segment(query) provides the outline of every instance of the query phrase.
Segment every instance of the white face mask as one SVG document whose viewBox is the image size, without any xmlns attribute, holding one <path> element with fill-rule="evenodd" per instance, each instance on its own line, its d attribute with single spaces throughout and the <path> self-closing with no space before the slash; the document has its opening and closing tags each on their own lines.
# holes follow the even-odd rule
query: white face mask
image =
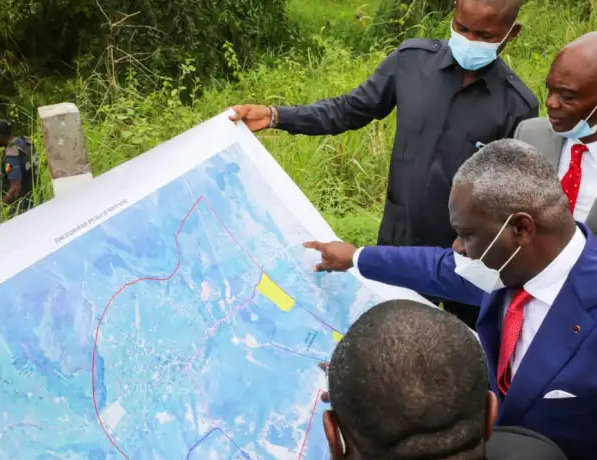
<svg viewBox="0 0 597 460">
<path fill-rule="evenodd" d="M 502 266 L 499 270 L 492 269 L 486 266 L 482 260 L 493 246 L 506 227 L 513 215 L 510 215 L 494 239 L 490 244 L 483 254 L 480 259 L 474 260 L 454 252 L 454 257 L 456 266 L 454 272 L 488 294 L 505 287 L 501 278 L 500 273 L 514 258 L 521 249 L 520 246 Z"/>
</svg>

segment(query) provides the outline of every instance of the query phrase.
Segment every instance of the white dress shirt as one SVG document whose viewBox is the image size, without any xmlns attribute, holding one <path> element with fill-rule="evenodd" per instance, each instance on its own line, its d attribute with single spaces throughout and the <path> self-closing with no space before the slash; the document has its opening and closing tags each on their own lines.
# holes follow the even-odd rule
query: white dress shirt
<svg viewBox="0 0 597 460">
<path fill-rule="evenodd" d="M 586 243 L 586 238 L 578 226 L 574 235 L 568 244 L 556 258 L 541 272 L 523 286 L 526 291 L 532 296 L 532 300 L 524 307 L 523 315 L 523 327 L 510 363 L 512 377 L 516 373 L 531 343 L 544 320 L 548 312 L 561 290 L 572 269 L 580 257 Z M 504 297 L 502 320 L 501 329 L 506 312 L 514 293 L 509 291 Z M 354 268 L 358 271 L 358 261 L 362 248 L 358 248 L 353 257 Z"/>
<path fill-rule="evenodd" d="M 584 153 L 581 161 L 582 177 L 578 196 L 574 211 L 574 217 L 576 221 L 585 222 L 593 205 L 597 199 L 597 141 L 585 145 L 589 148 L 589 152 Z M 573 145 L 579 143 L 579 141 L 567 140 L 564 144 L 561 155 L 558 170 L 558 175 L 560 180 L 564 177 L 569 168 L 571 159 L 571 149 Z"/>
<path fill-rule="evenodd" d="M 520 336 L 517 342 L 516 347 L 510 362 L 512 377 L 516 373 L 531 343 L 544 320 L 548 312 L 561 290 L 573 267 L 581 255 L 587 241 L 581 230 L 577 227 L 574 236 L 568 244 L 556 258 L 541 272 L 522 287 L 532 296 L 532 300 L 524 307 L 523 318 L 523 324 Z M 502 323 L 514 293 L 510 291 L 504 299 Z"/>
</svg>

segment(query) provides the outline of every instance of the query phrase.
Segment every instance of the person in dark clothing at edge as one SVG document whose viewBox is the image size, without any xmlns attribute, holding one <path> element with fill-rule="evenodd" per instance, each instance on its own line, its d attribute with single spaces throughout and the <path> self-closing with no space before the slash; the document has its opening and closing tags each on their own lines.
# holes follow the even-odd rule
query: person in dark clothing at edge
<svg viewBox="0 0 597 460">
<path fill-rule="evenodd" d="M 239 105 L 232 108 L 237 114 L 230 119 L 235 122 L 242 120 L 253 132 L 268 128 L 277 128 L 293 134 L 334 135 L 364 127 L 373 120 L 386 118 L 397 106 L 397 124 L 389 174 L 386 202 L 378 237 L 378 245 L 450 247 L 456 236 L 450 225 L 447 204 L 453 175 L 462 163 L 478 150 L 479 146 L 500 138 L 511 137 L 520 121 L 538 116 L 538 101 L 530 90 L 498 56 L 505 46 L 519 34 L 521 26 L 515 22 L 523 0 L 456 0 L 450 40 L 410 39 L 402 43 L 363 84 L 345 95 L 320 101 L 308 106 L 274 107 L 255 105 Z M 458 316 L 474 329 L 479 306 L 471 307 L 443 300 L 444 308 Z M 430 299 L 437 303 L 442 299 Z"/>
<path fill-rule="evenodd" d="M 31 140 L 25 136 L 14 137 L 11 124 L 5 120 L 0 120 L 0 149 L 5 150 L 0 157 L 0 164 L 2 168 L 0 172 L 0 196 L 2 205 L 11 205 L 9 212 L 9 217 L 28 210 L 33 206 L 32 194 L 37 172 L 37 158 Z M 0 214 L 0 223 L 2 218 Z"/>
<path fill-rule="evenodd" d="M 331 403 L 331 410 L 324 412 L 323 422 L 332 460 L 567 460 L 561 450 L 549 439 L 532 431 L 514 427 L 493 427 L 497 414 L 497 398 L 488 388 L 489 382 L 487 362 L 482 347 L 472 332 L 453 316 L 439 309 L 408 300 L 395 300 L 378 305 L 361 316 L 336 347 L 327 369 L 329 391 L 322 396 L 322 401 Z"/>
</svg>

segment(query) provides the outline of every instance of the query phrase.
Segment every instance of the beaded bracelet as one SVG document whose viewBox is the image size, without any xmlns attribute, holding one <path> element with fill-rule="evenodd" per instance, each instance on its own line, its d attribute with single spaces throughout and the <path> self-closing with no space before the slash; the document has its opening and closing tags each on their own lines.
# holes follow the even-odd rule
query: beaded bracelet
<svg viewBox="0 0 597 460">
<path fill-rule="evenodd" d="M 276 113 L 275 108 L 271 106 L 269 107 L 270 111 L 270 123 L 269 128 L 271 129 L 275 128 L 277 124 Z"/>
</svg>

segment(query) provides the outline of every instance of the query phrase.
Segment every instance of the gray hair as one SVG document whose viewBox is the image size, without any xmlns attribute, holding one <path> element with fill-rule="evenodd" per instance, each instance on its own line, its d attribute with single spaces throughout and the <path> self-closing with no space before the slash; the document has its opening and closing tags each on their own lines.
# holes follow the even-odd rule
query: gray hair
<svg viewBox="0 0 597 460">
<path fill-rule="evenodd" d="M 510 139 L 501 139 L 486 145 L 464 163 L 453 178 L 453 185 L 468 184 L 472 186 L 473 196 L 483 214 L 504 222 L 511 215 L 518 212 L 526 212 L 538 222 L 548 226 L 558 225 L 570 216 L 568 199 L 566 198 L 555 170 L 545 156 L 541 154 L 533 147 L 521 141 Z"/>
</svg>

